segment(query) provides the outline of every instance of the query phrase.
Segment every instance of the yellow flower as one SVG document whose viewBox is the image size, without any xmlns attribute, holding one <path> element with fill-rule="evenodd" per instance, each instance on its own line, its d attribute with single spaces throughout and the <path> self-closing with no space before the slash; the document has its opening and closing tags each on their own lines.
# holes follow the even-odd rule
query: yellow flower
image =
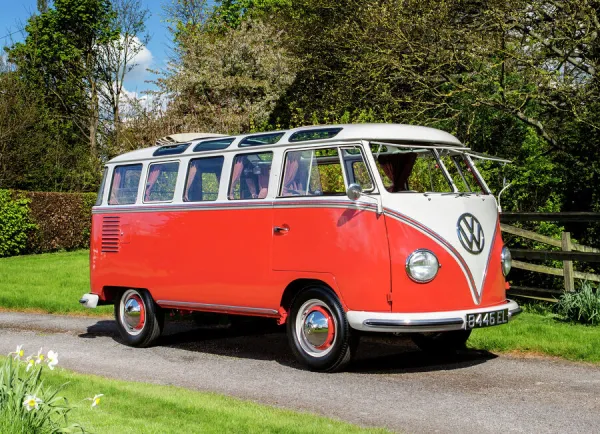
<svg viewBox="0 0 600 434">
<path fill-rule="evenodd" d="M 28 412 L 34 409 L 37 410 L 39 409 L 39 405 L 43 403 L 43 401 L 39 398 L 38 398 L 34 395 L 27 395 L 24 401 L 23 400 L 23 405 L 26 409 Z"/>
<path fill-rule="evenodd" d="M 87 400 L 91 400 L 92 401 L 91 408 L 97 407 L 100 403 L 100 398 L 104 396 L 103 394 L 98 394 L 91 398 L 87 398 Z"/>
<path fill-rule="evenodd" d="M 27 372 L 35 365 L 35 361 L 32 356 L 31 356 L 27 358 L 27 363 L 26 372 Z"/>
<path fill-rule="evenodd" d="M 12 352 L 8 354 L 11 355 L 15 354 L 14 358 L 16 359 L 19 359 L 24 356 L 24 350 L 22 349 L 23 345 L 18 345 L 15 352 Z"/>
<path fill-rule="evenodd" d="M 45 357 L 42 353 L 42 348 L 40 348 L 37 355 L 36 359 L 35 364 L 40 364 L 44 361 Z"/>
</svg>

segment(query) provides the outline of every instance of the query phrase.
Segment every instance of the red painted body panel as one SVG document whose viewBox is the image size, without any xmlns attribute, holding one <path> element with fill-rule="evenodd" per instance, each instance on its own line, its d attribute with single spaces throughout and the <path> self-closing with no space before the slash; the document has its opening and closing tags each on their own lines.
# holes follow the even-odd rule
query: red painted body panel
<svg viewBox="0 0 600 434">
<path fill-rule="evenodd" d="M 129 211 L 93 215 L 91 258 L 91 290 L 105 300 L 103 288 L 113 286 L 149 289 L 154 299 L 278 310 L 283 292 L 288 284 L 297 279 L 316 279 L 324 281 L 338 294 L 345 309 L 380 312 L 428 312 L 476 308 L 465 274 L 454 257 L 441 244 L 413 226 L 386 215 L 377 215 L 373 209 L 353 209 L 340 201 L 316 205 L 300 202 L 286 204 L 292 208 L 281 207 L 282 201 L 275 208 L 264 202 L 260 208 L 213 209 L 209 205 L 189 210 L 168 210 L 165 206 L 156 211 L 139 207 Z M 505 302 L 505 282 L 500 265 L 501 237 L 498 229 L 494 240 L 480 306 L 484 307 Z M 408 255 L 418 248 L 425 248 L 435 252 L 442 266 L 436 278 L 428 284 L 416 284 L 406 274 L 405 265 Z M 121 218 L 119 252 L 102 252 L 102 223 L 104 217 L 117 215 Z M 287 233 L 273 234 L 273 226 L 285 226 L 291 229 Z M 393 300 L 391 310 L 387 298 L 391 289 Z"/>
<path fill-rule="evenodd" d="M 384 216 L 371 211 L 346 208 L 274 208 L 274 226 L 286 226 L 290 230 L 273 236 L 273 270 L 286 270 L 322 273 L 329 273 L 334 276 L 341 291 L 339 295 L 349 310 L 386 311 L 391 310 L 386 298 L 390 290 L 390 277 L 389 254 Z"/>
</svg>

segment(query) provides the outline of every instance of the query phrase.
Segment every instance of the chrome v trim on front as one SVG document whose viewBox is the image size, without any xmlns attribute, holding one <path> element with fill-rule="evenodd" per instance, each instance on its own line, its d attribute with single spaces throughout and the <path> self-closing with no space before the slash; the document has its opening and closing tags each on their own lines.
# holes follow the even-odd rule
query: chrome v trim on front
<svg viewBox="0 0 600 434">
<path fill-rule="evenodd" d="M 279 312 L 273 309 L 249 307 L 212 304 L 189 302 L 162 300 L 158 300 L 157 303 L 160 307 L 167 308 L 171 308 L 188 309 L 192 310 L 196 309 L 217 312 L 232 312 L 249 314 L 262 315 L 279 316 Z"/>
</svg>

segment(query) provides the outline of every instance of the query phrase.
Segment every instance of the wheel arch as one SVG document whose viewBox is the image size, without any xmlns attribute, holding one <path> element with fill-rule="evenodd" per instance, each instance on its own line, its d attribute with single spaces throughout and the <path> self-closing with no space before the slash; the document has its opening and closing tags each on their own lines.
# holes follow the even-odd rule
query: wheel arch
<svg viewBox="0 0 600 434">
<path fill-rule="evenodd" d="M 289 312 L 291 305 L 295 297 L 304 289 L 310 286 L 318 285 L 326 288 L 332 292 L 338 299 L 342 305 L 343 309 L 347 312 L 347 308 L 343 300 L 335 286 L 335 280 L 331 277 L 332 282 L 328 282 L 324 279 L 309 277 L 311 278 L 305 277 L 301 278 L 298 278 L 290 282 L 286 287 L 283 292 L 280 303 L 280 310 L 283 309 L 287 315 Z"/>
</svg>

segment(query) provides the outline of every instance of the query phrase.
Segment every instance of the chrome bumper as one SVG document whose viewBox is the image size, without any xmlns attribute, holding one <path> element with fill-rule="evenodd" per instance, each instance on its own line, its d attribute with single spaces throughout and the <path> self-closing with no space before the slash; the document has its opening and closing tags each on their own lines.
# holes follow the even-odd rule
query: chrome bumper
<svg viewBox="0 0 600 434">
<path fill-rule="evenodd" d="M 414 332 L 427 332 L 461 330 L 466 328 L 466 315 L 473 313 L 485 313 L 504 309 L 508 309 L 508 316 L 509 320 L 513 317 L 521 313 L 521 309 L 515 301 L 507 300 L 506 303 L 490 307 L 465 310 L 437 312 L 411 313 L 349 311 L 346 313 L 349 324 L 353 329 L 372 332 L 385 332 L 392 333 L 403 332 L 407 333 Z"/>
<path fill-rule="evenodd" d="M 82 306 L 89 308 L 96 308 L 98 304 L 99 298 L 100 297 L 96 294 L 89 294 L 89 293 L 83 295 L 79 302 Z"/>
</svg>

